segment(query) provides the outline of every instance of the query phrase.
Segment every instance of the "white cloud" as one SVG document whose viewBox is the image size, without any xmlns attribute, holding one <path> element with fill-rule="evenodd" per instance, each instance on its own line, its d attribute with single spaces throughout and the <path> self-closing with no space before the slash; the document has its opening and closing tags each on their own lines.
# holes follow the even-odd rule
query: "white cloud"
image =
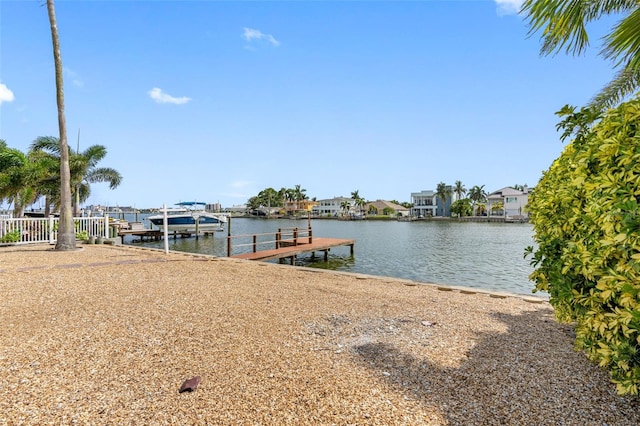
<svg viewBox="0 0 640 426">
<path fill-rule="evenodd" d="M 525 0 L 495 0 L 497 7 L 497 13 L 501 16 L 505 15 L 518 14 L 524 1 Z"/>
<path fill-rule="evenodd" d="M 192 99 L 188 97 L 174 97 L 170 95 L 165 93 L 159 88 L 152 88 L 148 93 L 151 99 L 158 103 L 184 104 L 190 101 Z"/>
<path fill-rule="evenodd" d="M 280 42 L 271 35 L 262 33 L 260 30 L 248 28 L 244 28 L 243 38 L 250 43 L 254 41 L 258 41 L 265 40 L 274 46 L 279 46 Z"/>
<path fill-rule="evenodd" d="M 0 105 L 4 102 L 12 102 L 15 98 L 13 92 L 4 84 L 0 83 Z"/>
</svg>

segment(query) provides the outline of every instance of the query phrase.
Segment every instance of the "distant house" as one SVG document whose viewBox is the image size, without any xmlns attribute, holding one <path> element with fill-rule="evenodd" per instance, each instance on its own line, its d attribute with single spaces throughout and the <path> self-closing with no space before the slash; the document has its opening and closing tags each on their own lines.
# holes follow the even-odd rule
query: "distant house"
<svg viewBox="0 0 640 426">
<path fill-rule="evenodd" d="M 491 193 L 487 195 L 487 210 L 490 215 L 504 216 L 507 217 L 517 217 L 528 218 L 528 213 L 526 209 L 529 193 L 527 185 L 524 185 L 523 190 L 515 189 L 511 187 L 506 187 Z M 502 204 L 502 208 L 496 208 L 501 204 Z"/>
<path fill-rule="evenodd" d="M 329 199 L 317 200 L 316 203 L 318 204 L 312 207 L 312 214 L 318 216 L 339 216 L 345 213 L 353 213 L 355 206 L 355 200 L 351 198 L 348 198 L 340 196 Z M 343 202 L 346 202 L 350 205 L 349 210 L 345 212 L 341 207 Z"/>
<path fill-rule="evenodd" d="M 373 207 L 379 216 L 385 214 L 385 211 L 389 212 L 389 211 L 393 212 L 392 216 L 407 216 L 410 214 L 410 210 L 405 207 L 388 201 L 382 200 L 376 200 L 375 202 L 371 202 L 366 205 L 363 210 L 364 213 L 369 213 Z"/>
<path fill-rule="evenodd" d="M 424 190 L 420 192 L 411 193 L 411 202 L 413 206 L 411 210 L 411 215 L 418 217 L 431 217 L 436 215 L 436 201 L 435 192 L 431 190 Z"/>
<path fill-rule="evenodd" d="M 413 207 L 411 210 L 411 215 L 421 217 L 430 217 L 437 216 L 448 217 L 451 215 L 450 210 L 453 192 L 452 186 L 448 185 L 445 188 L 451 192 L 446 197 L 444 201 L 436 195 L 436 192 L 432 190 L 424 190 L 420 192 L 411 193 L 411 200 Z"/>
<path fill-rule="evenodd" d="M 313 207 L 319 203 L 308 199 L 303 200 L 285 200 L 284 205 L 284 209 L 287 214 L 294 214 L 301 211 L 307 212 L 308 211 L 312 211 Z"/>
</svg>

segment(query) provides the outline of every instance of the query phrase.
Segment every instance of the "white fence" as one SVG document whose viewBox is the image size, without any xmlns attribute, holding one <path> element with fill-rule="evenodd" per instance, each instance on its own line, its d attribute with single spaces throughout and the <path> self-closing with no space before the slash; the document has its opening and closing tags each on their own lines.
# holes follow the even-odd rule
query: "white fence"
<svg viewBox="0 0 640 426">
<path fill-rule="evenodd" d="M 47 243 L 54 244 L 57 239 L 59 222 L 59 218 L 55 217 L 50 217 L 46 218 L 6 218 L 0 219 L 0 243 L 5 242 L 15 242 L 16 244 L 39 243 Z M 78 217 L 74 218 L 76 236 L 79 240 L 91 236 L 108 238 L 108 216 L 104 217 Z"/>
</svg>

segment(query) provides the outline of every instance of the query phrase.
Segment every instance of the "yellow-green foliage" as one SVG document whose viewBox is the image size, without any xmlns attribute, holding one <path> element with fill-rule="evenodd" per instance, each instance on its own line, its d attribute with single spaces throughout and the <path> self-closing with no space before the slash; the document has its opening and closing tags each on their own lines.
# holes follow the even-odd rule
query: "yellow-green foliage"
<svg viewBox="0 0 640 426">
<path fill-rule="evenodd" d="M 606 113 L 597 124 L 579 130 L 577 136 L 544 174 L 529 202 L 529 211 L 535 230 L 535 237 L 538 247 L 534 253 L 532 263 L 537 267 L 530 277 L 536 284 L 536 289 L 549 292 L 558 320 L 576 323 L 576 346 L 584 350 L 590 359 L 609 370 L 620 394 L 637 394 L 640 381 L 640 213 L 640 100 L 636 98 Z"/>
</svg>

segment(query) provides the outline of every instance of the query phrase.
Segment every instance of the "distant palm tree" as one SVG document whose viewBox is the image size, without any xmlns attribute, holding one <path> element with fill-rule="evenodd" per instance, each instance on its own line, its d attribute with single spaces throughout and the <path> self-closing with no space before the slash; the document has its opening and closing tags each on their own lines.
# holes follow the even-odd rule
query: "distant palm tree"
<svg viewBox="0 0 640 426">
<path fill-rule="evenodd" d="M 308 199 L 308 197 L 306 194 L 306 189 L 301 189 L 301 185 L 295 185 L 294 190 L 294 199 L 297 201 L 302 201 Z"/>
<path fill-rule="evenodd" d="M 484 190 L 484 185 L 479 186 L 477 185 L 472 187 L 469 191 L 469 197 L 473 203 L 472 208 L 475 216 L 476 213 L 475 208 L 477 203 L 482 203 L 486 201 L 487 194 Z"/>
<path fill-rule="evenodd" d="M 499 201 L 491 205 L 491 209 L 492 213 L 495 212 L 503 210 L 503 214 L 507 212 L 504 209 L 504 205 L 502 201 Z"/>
<path fill-rule="evenodd" d="M 359 195 L 359 190 L 354 190 L 356 191 L 351 192 L 351 197 L 354 201 L 354 205 L 358 207 L 358 212 L 360 213 L 362 212 L 361 208 L 365 205 L 366 205 L 366 201 Z"/>
<path fill-rule="evenodd" d="M 341 202 L 340 207 L 341 211 L 345 212 L 342 214 L 347 214 L 349 211 L 351 207 L 351 203 L 349 201 L 345 200 Z"/>
<path fill-rule="evenodd" d="M 462 199 L 462 197 L 467 191 L 467 190 L 464 186 L 460 180 L 459 180 L 455 182 L 453 192 L 456 193 L 457 197 L 458 200 Z"/>
<path fill-rule="evenodd" d="M 363 198 L 359 198 L 356 200 L 356 204 L 358 207 L 359 213 L 363 213 L 362 212 L 364 208 L 367 204 L 367 201 Z"/>
<path fill-rule="evenodd" d="M 441 182 L 437 185 L 435 194 L 438 199 L 439 197 L 442 202 L 443 206 L 442 213 L 443 217 L 445 214 L 445 205 L 447 198 L 451 196 L 452 192 L 451 188 L 447 186 L 444 182 Z"/>
</svg>

